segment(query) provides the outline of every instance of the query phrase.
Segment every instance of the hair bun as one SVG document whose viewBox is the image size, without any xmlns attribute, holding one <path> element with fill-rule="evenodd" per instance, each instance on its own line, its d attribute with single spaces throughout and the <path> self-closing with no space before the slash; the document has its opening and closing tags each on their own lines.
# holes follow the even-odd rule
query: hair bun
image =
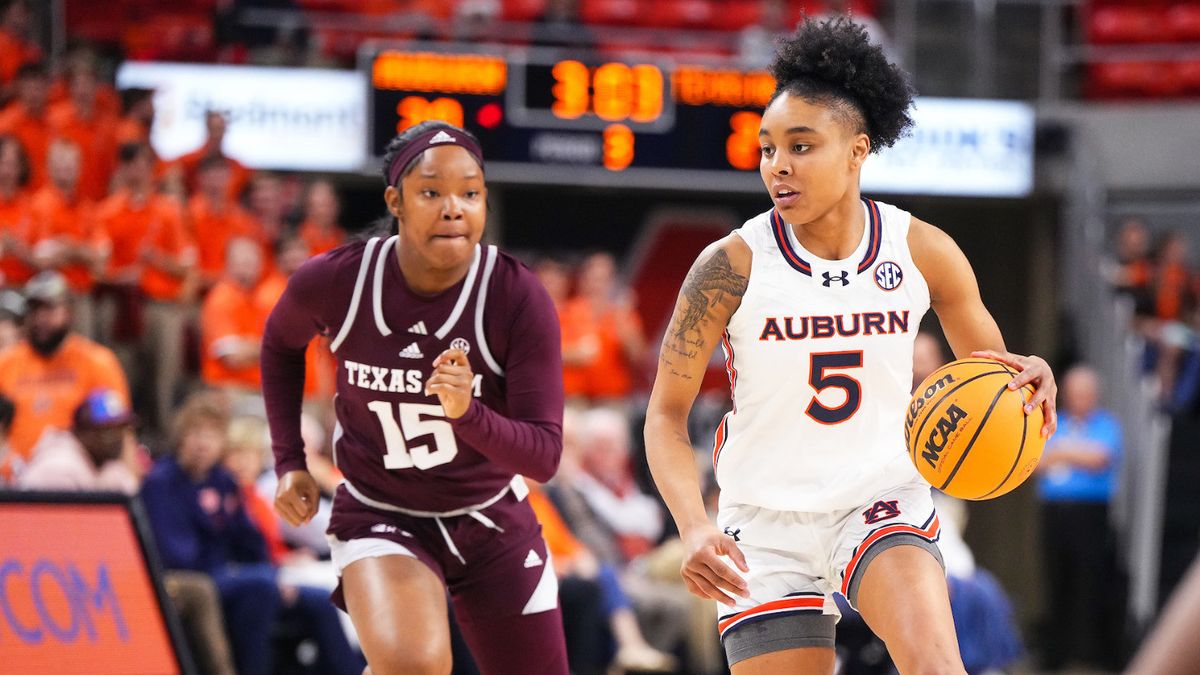
<svg viewBox="0 0 1200 675">
<path fill-rule="evenodd" d="M 845 17 L 824 20 L 804 19 L 793 36 L 781 42 L 776 58 L 769 70 L 776 80 L 776 95 L 786 90 L 804 96 L 837 97 L 849 101 L 862 113 L 873 152 L 892 145 L 913 125 L 909 112 L 915 93 L 903 71 L 889 61 L 879 45 L 871 43 L 865 27 Z"/>
</svg>

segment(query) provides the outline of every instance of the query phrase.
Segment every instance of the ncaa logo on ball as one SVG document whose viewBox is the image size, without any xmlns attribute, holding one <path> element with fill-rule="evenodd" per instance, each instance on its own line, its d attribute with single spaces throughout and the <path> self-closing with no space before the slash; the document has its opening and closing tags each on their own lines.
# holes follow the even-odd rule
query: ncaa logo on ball
<svg viewBox="0 0 1200 675">
<path fill-rule="evenodd" d="M 903 279 L 903 275 L 901 267 L 896 263 L 889 261 L 885 261 L 876 266 L 874 273 L 874 277 L 875 281 L 880 288 L 886 291 L 890 291 L 894 290 L 900 286 Z"/>
<path fill-rule="evenodd" d="M 465 353 L 469 353 L 471 347 L 469 343 L 466 339 L 462 338 L 456 338 L 450 342 L 450 349 L 460 349 Z"/>
</svg>

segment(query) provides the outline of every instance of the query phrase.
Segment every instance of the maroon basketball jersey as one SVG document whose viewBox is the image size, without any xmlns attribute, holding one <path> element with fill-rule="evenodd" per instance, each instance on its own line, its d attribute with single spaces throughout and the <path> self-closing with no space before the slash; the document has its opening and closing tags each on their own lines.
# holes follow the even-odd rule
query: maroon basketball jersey
<svg viewBox="0 0 1200 675">
<path fill-rule="evenodd" d="M 552 301 L 529 269 L 493 246 L 476 246 L 471 266 L 462 282 L 432 297 L 412 293 L 401 272 L 396 257 L 397 236 L 351 243 L 309 261 L 294 275 L 269 320 L 263 347 L 264 390 L 280 474 L 297 467 L 297 437 L 293 437 L 295 386 L 296 350 L 317 330 L 329 336 L 338 365 L 334 454 L 351 493 L 363 500 L 426 513 L 446 513 L 482 504 L 504 491 L 517 472 L 542 480 L 554 473 L 561 450 L 562 378 L 559 327 Z M 464 349 L 474 374 L 472 407 L 457 421 L 446 418 L 437 396 L 424 394 L 435 357 L 452 346 Z"/>
</svg>

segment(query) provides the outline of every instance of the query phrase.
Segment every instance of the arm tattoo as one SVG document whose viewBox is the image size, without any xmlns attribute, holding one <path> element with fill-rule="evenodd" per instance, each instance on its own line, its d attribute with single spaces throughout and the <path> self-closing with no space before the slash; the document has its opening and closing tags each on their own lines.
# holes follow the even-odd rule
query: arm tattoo
<svg viewBox="0 0 1200 675">
<path fill-rule="evenodd" d="M 735 308 L 747 289 L 748 279 L 733 271 L 726 251 L 718 249 L 710 258 L 692 269 L 685 280 L 680 293 L 680 300 L 674 321 L 665 336 L 660 355 L 662 362 L 669 367 L 672 374 L 689 379 L 693 379 L 675 365 L 677 360 L 695 358 L 704 346 L 704 339 L 700 328 L 711 320 L 711 310 L 719 305 L 725 304 Z"/>
</svg>

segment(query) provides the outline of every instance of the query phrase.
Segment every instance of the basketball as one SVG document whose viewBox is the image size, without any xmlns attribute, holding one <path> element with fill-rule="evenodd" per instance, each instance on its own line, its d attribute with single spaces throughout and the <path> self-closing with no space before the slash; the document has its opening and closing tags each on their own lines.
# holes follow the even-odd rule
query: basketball
<svg viewBox="0 0 1200 675">
<path fill-rule="evenodd" d="M 1034 387 L 1028 384 L 1019 390 L 1010 390 L 1007 385 L 1018 372 L 1011 367 L 991 359 L 970 358 L 952 362 L 931 373 L 914 392 L 905 420 L 905 436 L 910 457 L 920 473 L 933 486 L 954 497 L 971 500 L 985 500 L 1001 496 L 1016 488 L 1031 474 L 1041 458 L 1045 442 L 1040 433 L 1044 415 L 1039 407 L 1026 416 L 1022 407 L 1033 397 Z"/>
</svg>

